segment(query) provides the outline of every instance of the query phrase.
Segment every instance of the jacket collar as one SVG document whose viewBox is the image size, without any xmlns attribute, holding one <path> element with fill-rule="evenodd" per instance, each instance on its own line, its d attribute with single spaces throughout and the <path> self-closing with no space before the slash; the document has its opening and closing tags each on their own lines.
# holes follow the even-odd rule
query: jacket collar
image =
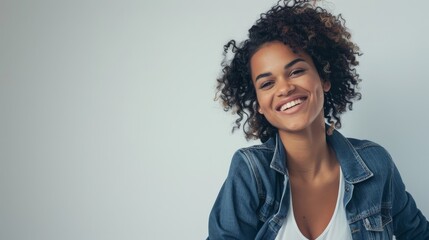
<svg viewBox="0 0 429 240">
<path fill-rule="evenodd" d="M 336 130 L 334 130 L 333 134 L 329 136 L 327 134 L 327 140 L 328 144 L 332 147 L 340 164 L 345 180 L 353 184 L 361 182 L 373 176 L 373 174 L 366 165 L 359 154 L 353 146 L 349 140 Z M 274 151 L 270 166 L 274 170 L 284 175 L 287 175 L 286 157 L 286 153 L 278 133 L 266 143 L 274 147 Z"/>
</svg>

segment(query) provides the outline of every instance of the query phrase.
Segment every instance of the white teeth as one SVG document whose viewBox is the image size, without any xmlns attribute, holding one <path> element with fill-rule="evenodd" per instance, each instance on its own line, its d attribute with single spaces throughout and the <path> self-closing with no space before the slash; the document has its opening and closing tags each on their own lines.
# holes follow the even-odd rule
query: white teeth
<svg viewBox="0 0 429 240">
<path fill-rule="evenodd" d="M 301 99 L 298 99 L 288 102 L 282 106 L 281 106 L 280 110 L 283 111 L 284 111 L 297 105 L 303 102 L 303 100 Z"/>
</svg>

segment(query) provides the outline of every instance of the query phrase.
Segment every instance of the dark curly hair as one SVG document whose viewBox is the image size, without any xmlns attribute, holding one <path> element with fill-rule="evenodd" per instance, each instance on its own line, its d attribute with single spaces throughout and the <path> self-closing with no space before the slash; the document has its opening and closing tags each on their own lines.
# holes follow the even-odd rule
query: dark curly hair
<svg viewBox="0 0 429 240">
<path fill-rule="evenodd" d="M 358 64 L 356 57 L 361 55 L 358 46 L 351 41 L 351 35 L 345 25 L 345 21 L 341 15 L 335 16 L 320 7 L 315 5 L 315 1 L 303 0 L 290 1 L 286 0 L 281 0 L 267 12 L 260 15 L 260 17 L 250 29 L 248 35 L 248 39 L 240 43 L 233 40 L 224 45 L 224 59 L 222 63 L 222 74 L 217 80 L 217 90 L 216 99 L 221 101 L 225 111 L 231 110 L 238 115 L 233 131 L 239 128 L 244 119 L 243 130 L 247 139 L 259 139 L 264 142 L 276 133 L 277 129 L 270 124 L 263 115 L 257 111 L 258 106 L 255 89 L 251 80 L 250 61 L 253 54 L 265 43 L 275 41 L 281 41 L 295 51 L 302 50 L 311 56 L 319 75 L 323 80 L 331 82 L 331 90 L 324 95 L 324 116 L 328 122 L 334 123 L 336 128 L 341 128 L 340 115 L 348 109 L 352 110 L 352 100 L 361 98 L 361 94 L 356 90 L 360 80 L 355 68 Z M 227 59 L 227 55 L 233 53 L 232 61 Z"/>
</svg>

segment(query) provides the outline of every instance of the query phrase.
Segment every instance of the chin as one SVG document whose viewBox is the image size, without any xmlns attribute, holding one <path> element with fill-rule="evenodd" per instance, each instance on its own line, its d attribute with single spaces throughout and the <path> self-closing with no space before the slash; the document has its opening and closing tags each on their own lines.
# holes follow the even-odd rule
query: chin
<svg viewBox="0 0 429 240">
<path fill-rule="evenodd" d="M 289 123 L 288 123 L 278 127 L 278 130 L 281 131 L 292 133 L 298 133 L 303 132 L 307 130 L 315 130 L 319 127 L 317 126 L 324 127 L 324 121 L 321 121 L 319 125 L 317 120 L 311 122 L 302 120 L 304 121 Z"/>
<path fill-rule="evenodd" d="M 291 125 L 287 125 L 279 127 L 278 130 L 281 131 L 293 133 L 300 132 L 306 129 L 307 128 L 309 127 L 304 124 L 293 124 Z"/>
</svg>

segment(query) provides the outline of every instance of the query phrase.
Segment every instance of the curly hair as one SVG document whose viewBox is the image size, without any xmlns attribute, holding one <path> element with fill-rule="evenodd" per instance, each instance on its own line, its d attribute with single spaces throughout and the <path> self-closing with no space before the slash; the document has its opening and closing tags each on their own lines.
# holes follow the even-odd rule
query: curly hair
<svg viewBox="0 0 429 240">
<path fill-rule="evenodd" d="M 331 82 L 331 89 L 324 97 L 324 116 L 328 122 L 334 123 L 336 128 L 341 128 L 340 115 L 348 109 L 352 110 L 352 100 L 360 99 L 361 95 L 357 90 L 358 84 L 361 80 L 356 72 L 355 67 L 359 64 L 356 58 L 361 55 L 358 46 L 351 41 L 351 35 L 345 25 L 345 21 L 341 15 L 335 16 L 324 9 L 314 4 L 309 0 L 281 0 L 267 12 L 262 14 L 253 26 L 249 30 L 248 39 L 240 43 L 230 40 L 224 47 L 224 59 L 221 65 L 223 67 L 221 75 L 217 80 L 217 91 L 215 99 L 220 100 L 225 111 L 231 111 L 238 115 L 233 130 L 239 129 L 244 119 L 243 129 L 246 139 L 260 139 L 263 143 L 276 133 L 277 129 L 269 123 L 265 117 L 257 111 L 258 106 L 255 88 L 252 83 L 250 67 L 250 60 L 253 54 L 265 43 L 279 40 L 296 52 L 299 48 L 311 56 L 319 75 L 323 80 Z M 232 60 L 227 60 L 227 54 L 233 54 Z"/>
</svg>

